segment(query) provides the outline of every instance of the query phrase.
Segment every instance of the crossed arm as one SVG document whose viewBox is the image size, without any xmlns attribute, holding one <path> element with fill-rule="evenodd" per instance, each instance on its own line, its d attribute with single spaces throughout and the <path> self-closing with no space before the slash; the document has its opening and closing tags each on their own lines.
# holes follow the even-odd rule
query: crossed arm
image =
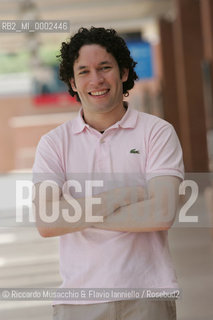
<svg viewBox="0 0 213 320">
<path fill-rule="evenodd" d="M 170 228 L 174 221 L 179 201 L 179 186 L 181 179 L 173 176 L 163 176 L 151 179 L 148 185 L 148 193 L 147 198 L 144 199 L 119 208 L 110 215 L 105 218 L 103 223 L 94 225 L 95 228 L 118 231 L 135 232 L 149 232 L 167 230 Z"/>
<path fill-rule="evenodd" d="M 73 232 L 80 231 L 86 228 L 91 227 L 107 230 L 127 232 L 146 232 L 168 230 L 171 226 L 174 220 L 179 200 L 178 192 L 180 181 L 179 177 L 171 176 L 160 176 L 151 179 L 148 183 L 147 188 L 147 194 L 142 187 L 120 188 L 95 195 L 102 200 L 100 204 L 93 205 L 92 214 L 94 217 L 103 216 L 102 222 L 87 222 L 85 212 L 86 211 L 85 198 L 76 199 L 82 212 L 77 220 L 70 223 L 63 220 L 61 213 L 56 222 L 47 223 L 43 222 L 41 216 L 42 206 L 39 204 L 43 203 L 44 199 L 40 199 L 45 195 L 39 195 L 39 190 L 40 184 L 36 184 L 35 189 L 36 196 L 34 201 L 37 226 L 39 232 L 42 236 L 47 237 L 57 236 Z M 50 216 L 54 207 L 58 207 L 60 212 L 65 209 L 67 216 L 75 217 L 75 208 L 62 195 L 61 189 L 54 187 L 54 191 L 47 190 L 45 197 L 45 213 Z"/>
</svg>

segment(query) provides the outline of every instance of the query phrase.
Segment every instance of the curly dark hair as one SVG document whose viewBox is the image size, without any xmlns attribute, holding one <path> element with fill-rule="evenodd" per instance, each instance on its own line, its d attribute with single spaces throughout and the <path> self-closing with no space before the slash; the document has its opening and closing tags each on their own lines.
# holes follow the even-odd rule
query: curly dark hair
<svg viewBox="0 0 213 320">
<path fill-rule="evenodd" d="M 125 67 L 129 70 L 128 79 L 123 84 L 123 93 L 126 97 L 129 95 L 128 90 L 132 89 L 134 85 L 134 81 L 139 78 L 138 77 L 134 69 L 136 62 L 132 58 L 125 42 L 123 38 L 120 37 L 114 29 L 109 29 L 92 27 L 89 29 L 81 27 L 75 35 L 70 38 L 68 42 L 62 42 L 62 45 L 60 51 L 61 54 L 57 56 L 60 60 L 59 78 L 67 84 L 70 95 L 74 97 L 76 95 L 77 101 L 80 101 L 79 97 L 77 93 L 73 91 L 69 80 L 74 77 L 73 65 L 75 61 L 78 57 L 80 48 L 84 45 L 97 44 L 105 48 L 108 52 L 112 54 L 116 60 L 118 64 L 121 76 Z"/>
</svg>

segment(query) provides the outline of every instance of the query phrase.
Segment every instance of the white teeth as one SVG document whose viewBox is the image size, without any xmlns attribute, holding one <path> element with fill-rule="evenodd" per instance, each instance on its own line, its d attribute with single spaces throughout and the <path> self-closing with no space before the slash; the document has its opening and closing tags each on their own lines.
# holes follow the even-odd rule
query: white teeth
<svg viewBox="0 0 213 320">
<path fill-rule="evenodd" d="M 91 92 L 91 95 L 97 96 L 102 95 L 106 93 L 107 93 L 108 90 L 105 90 L 103 91 Z"/>
</svg>

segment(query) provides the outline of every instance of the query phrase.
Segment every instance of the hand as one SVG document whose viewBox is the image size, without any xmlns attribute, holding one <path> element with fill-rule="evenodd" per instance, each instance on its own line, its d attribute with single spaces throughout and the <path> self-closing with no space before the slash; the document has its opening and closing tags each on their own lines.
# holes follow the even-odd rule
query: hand
<svg viewBox="0 0 213 320">
<path fill-rule="evenodd" d="M 122 206 L 124 206 L 137 202 L 139 202 L 145 199 L 146 197 L 146 192 L 144 188 L 140 186 L 134 186 L 130 187 L 122 188 L 125 196 L 124 198 L 124 202 L 123 202 Z"/>
</svg>

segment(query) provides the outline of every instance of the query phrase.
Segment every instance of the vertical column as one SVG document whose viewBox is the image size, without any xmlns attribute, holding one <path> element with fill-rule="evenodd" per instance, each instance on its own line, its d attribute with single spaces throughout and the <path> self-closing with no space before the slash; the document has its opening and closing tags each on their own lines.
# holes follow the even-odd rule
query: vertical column
<svg viewBox="0 0 213 320">
<path fill-rule="evenodd" d="M 14 148 L 11 129 L 8 124 L 13 111 L 13 104 L 11 103 L 11 99 L 2 97 L 0 99 L 0 108 L 1 112 L 0 121 L 0 174 L 8 172 L 10 170 L 14 169 Z"/>
<path fill-rule="evenodd" d="M 206 59 L 211 60 L 213 59 L 213 1 L 211 0 L 202 0 L 200 4 L 201 6 L 201 10 L 202 28 L 203 32 L 204 50 L 204 55 Z"/>
<path fill-rule="evenodd" d="M 163 106 L 164 118 L 173 125 L 179 137 L 180 137 L 180 127 L 178 110 L 177 95 L 176 70 L 175 72 L 175 57 L 173 35 L 173 23 L 161 18 L 159 22 L 159 27 L 161 43 L 162 77 Z"/>
<path fill-rule="evenodd" d="M 202 32 L 204 48 L 204 57 L 206 64 L 204 65 L 205 69 L 204 82 L 204 88 L 205 100 L 207 116 L 207 123 L 208 129 L 213 129 L 213 0 L 201 0 L 201 12 Z"/>
<path fill-rule="evenodd" d="M 202 76 L 201 63 L 203 59 L 203 45 L 201 27 L 200 1 L 196 0 L 175 0 L 177 14 L 177 18 L 174 25 L 175 68 L 176 66 L 178 101 L 178 106 L 180 123 L 181 141 L 183 146 L 185 167 L 187 171 L 202 172 L 208 171 L 208 158 L 206 132 L 206 124 L 204 102 Z"/>
</svg>

